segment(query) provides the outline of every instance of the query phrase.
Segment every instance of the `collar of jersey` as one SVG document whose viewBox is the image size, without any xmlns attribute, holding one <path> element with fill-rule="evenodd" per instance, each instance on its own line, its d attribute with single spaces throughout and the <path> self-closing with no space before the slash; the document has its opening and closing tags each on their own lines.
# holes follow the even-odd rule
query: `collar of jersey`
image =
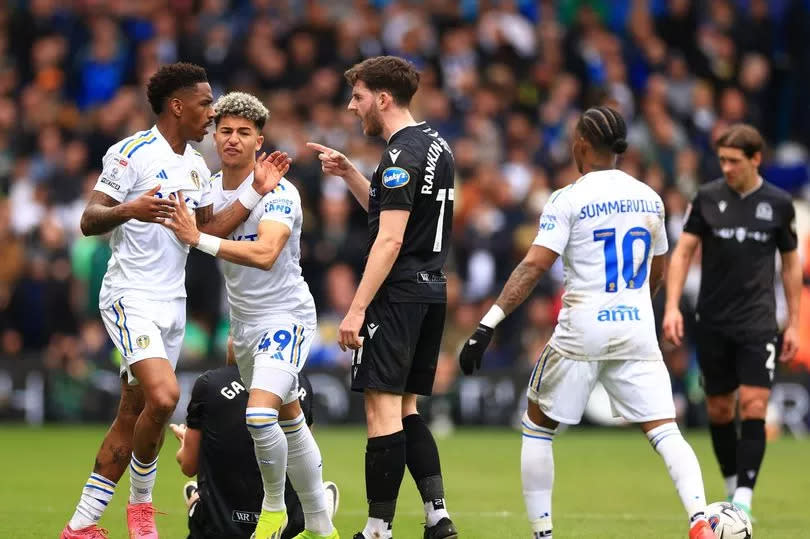
<svg viewBox="0 0 810 539">
<path fill-rule="evenodd" d="M 186 142 L 183 154 L 176 154 L 168 142 L 159 130 L 156 124 L 150 129 L 157 139 L 156 143 L 163 146 L 166 149 L 173 155 L 175 155 L 178 157 L 184 157 L 191 151 L 194 149 Z"/>
<path fill-rule="evenodd" d="M 425 121 L 421 121 L 423 122 L 418 122 L 414 124 L 409 124 L 402 127 L 397 130 L 393 133 L 391 135 L 386 142 L 386 144 L 390 144 L 394 137 L 401 132 L 406 129 L 410 127 L 419 126 L 425 124 Z"/>
</svg>

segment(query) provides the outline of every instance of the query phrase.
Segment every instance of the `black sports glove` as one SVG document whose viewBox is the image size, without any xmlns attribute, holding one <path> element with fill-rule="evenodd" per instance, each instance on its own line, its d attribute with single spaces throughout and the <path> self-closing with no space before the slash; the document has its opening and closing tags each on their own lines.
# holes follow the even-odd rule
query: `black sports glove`
<svg viewBox="0 0 810 539">
<path fill-rule="evenodd" d="M 478 327 L 471 337 L 466 341 L 460 353 L 459 360 L 462 372 L 466 375 L 472 374 L 476 369 L 480 369 L 482 361 L 483 355 L 491 340 L 494 332 L 494 329 L 479 323 Z"/>
</svg>

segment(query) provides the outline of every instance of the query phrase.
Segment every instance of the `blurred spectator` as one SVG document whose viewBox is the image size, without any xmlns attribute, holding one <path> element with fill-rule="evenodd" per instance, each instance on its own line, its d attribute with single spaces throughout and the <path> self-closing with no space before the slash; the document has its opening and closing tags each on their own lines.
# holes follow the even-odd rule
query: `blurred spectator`
<svg viewBox="0 0 810 539">
<path fill-rule="evenodd" d="M 564 2 L 276 2 L 269 0 L 111 3 L 33 0 L 0 6 L 0 289 L 0 350 L 13 356 L 24 349 L 39 354 L 64 377 L 59 403 L 98 366 L 109 366 L 109 346 L 97 320 L 98 289 L 110 252 L 103 238 L 82 238 L 76 222 L 109 144 L 153 124 L 143 85 L 160 64 L 182 59 L 205 66 L 216 95 L 238 88 L 258 94 L 272 112 L 265 130 L 265 149 L 282 149 L 294 158 L 289 177 L 299 185 L 305 211 L 301 266 L 318 305 L 320 329 L 309 363 L 346 369 L 351 359 L 335 345 L 335 330 L 352 297 L 367 250 L 366 216 L 339 180 L 322 177 L 317 158 L 304 144 L 313 139 L 346 152 L 368 177 L 378 162 L 382 146 L 362 135 L 346 106 L 349 96 L 342 72 L 363 57 L 398 53 L 421 67 L 422 79 L 413 110 L 448 137 L 456 162 L 455 214 L 446 334 L 437 391 L 452 394 L 456 372 L 453 361 L 459 342 L 469 332 L 535 235 L 538 217 L 551 192 L 578 179 L 570 154 L 570 133 L 579 112 L 592 105 L 607 103 L 622 112 L 629 127 L 630 148 L 618 166 L 658 190 L 665 202 L 671 243 L 677 240 L 688 204 L 699 185 L 720 175 L 711 145 L 718 130 L 736 121 L 753 122 L 766 136 L 769 146 L 762 169 L 770 180 L 792 189 L 798 201 L 807 190 L 810 112 L 805 99 L 810 90 L 810 6 L 801 0 Z M 524 371 L 555 324 L 563 277 L 558 266 L 500 334 L 487 365 Z M 189 311 L 185 357 L 203 361 L 226 332 L 219 275 L 208 257 L 193 255 L 188 265 Z M 694 369 L 685 350 L 666 351 L 678 392 L 695 392 Z M 214 171 L 219 167 L 208 139 L 198 147 Z M 687 282 L 687 303 L 697 290 L 694 270 Z"/>
</svg>

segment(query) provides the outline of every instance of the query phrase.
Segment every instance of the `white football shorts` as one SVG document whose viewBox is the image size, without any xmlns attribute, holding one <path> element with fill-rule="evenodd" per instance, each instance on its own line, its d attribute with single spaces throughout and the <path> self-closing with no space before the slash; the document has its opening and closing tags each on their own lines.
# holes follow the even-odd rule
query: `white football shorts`
<svg viewBox="0 0 810 539">
<path fill-rule="evenodd" d="M 100 310 L 105 328 L 122 357 L 120 372 L 122 376 L 126 373 L 129 384 L 136 385 L 137 381 L 132 374 L 131 366 L 138 361 L 149 358 L 163 358 L 168 360 L 175 370 L 178 361 L 184 337 L 186 321 L 186 298 L 179 298 L 168 301 L 154 301 L 124 295 L 108 305 L 100 305 Z"/>
<path fill-rule="evenodd" d="M 527 393 L 528 398 L 537 404 L 546 416 L 556 421 L 567 424 L 579 424 L 592 391 L 597 381 L 601 382 L 609 395 L 613 415 L 634 423 L 675 418 L 675 409 L 672 396 L 670 376 L 662 360 L 577 360 L 566 358 L 548 344 L 541 354 L 532 372 Z"/>
<path fill-rule="evenodd" d="M 312 327 L 292 318 L 276 317 L 272 320 L 267 320 L 257 323 L 247 323 L 232 319 L 231 326 L 235 357 L 240 374 L 246 388 L 251 389 L 255 388 L 271 392 L 281 397 L 283 405 L 298 399 L 298 374 L 305 364 L 316 330 Z"/>
</svg>

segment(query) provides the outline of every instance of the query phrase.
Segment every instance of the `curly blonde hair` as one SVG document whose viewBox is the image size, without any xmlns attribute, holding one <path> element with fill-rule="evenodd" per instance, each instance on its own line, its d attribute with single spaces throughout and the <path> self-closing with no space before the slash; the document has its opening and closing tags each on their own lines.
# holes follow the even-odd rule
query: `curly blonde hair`
<svg viewBox="0 0 810 539">
<path fill-rule="evenodd" d="M 254 122 L 258 130 L 262 130 L 269 115 L 269 111 L 261 102 L 258 98 L 250 94 L 243 92 L 231 92 L 220 97 L 213 106 L 216 114 L 215 119 L 217 125 L 224 116 L 232 116 L 241 117 Z"/>
</svg>

